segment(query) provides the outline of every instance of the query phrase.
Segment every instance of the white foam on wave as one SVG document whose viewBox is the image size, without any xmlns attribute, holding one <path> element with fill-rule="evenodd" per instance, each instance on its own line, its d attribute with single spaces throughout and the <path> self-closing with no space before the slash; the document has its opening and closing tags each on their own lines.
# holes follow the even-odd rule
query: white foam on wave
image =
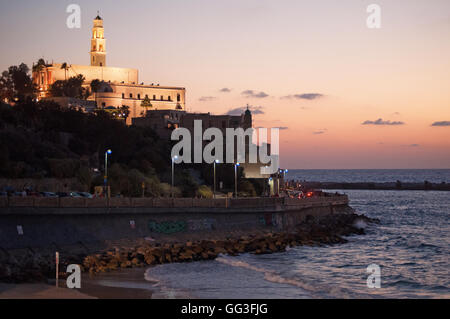
<svg viewBox="0 0 450 319">
<path fill-rule="evenodd" d="M 324 292 L 325 293 L 331 296 L 329 297 L 344 298 L 353 298 L 355 297 L 339 288 L 316 284 L 314 285 L 309 284 L 296 278 L 286 278 L 276 273 L 275 271 L 262 268 L 252 265 L 244 261 L 235 258 L 223 257 L 217 257 L 216 261 L 235 267 L 239 267 L 251 270 L 262 273 L 264 275 L 264 279 L 270 282 L 289 285 L 297 287 L 302 289 L 308 293 L 312 294 L 312 297 L 323 297 Z"/>
<path fill-rule="evenodd" d="M 365 229 L 367 227 L 367 223 L 364 221 L 360 219 L 357 219 L 353 224 L 353 226 L 359 229 Z"/>
<path fill-rule="evenodd" d="M 152 292 L 152 299 L 190 299 L 195 298 L 186 291 L 182 289 L 175 289 L 167 286 L 167 283 L 163 282 L 162 280 L 155 277 L 150 274 L 153 268 L 151 267 L 146 270 L 144 276 L 145 280 L 152 283 L 152 288 L 156 288 Z"/>
</svg>

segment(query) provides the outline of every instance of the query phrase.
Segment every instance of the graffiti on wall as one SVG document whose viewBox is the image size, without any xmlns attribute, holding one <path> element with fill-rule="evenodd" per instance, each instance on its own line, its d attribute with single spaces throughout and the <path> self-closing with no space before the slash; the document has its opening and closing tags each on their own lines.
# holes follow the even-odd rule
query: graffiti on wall
<svg viewBox="0 0 450 319">
<path fill-rule="evenodd" d="M 216 221 L 213 219 L 206 218 L 204 219 L 198 219 L 188 220 L 188 226 L 189 230 L 193 231 L 204 230 L 212 230 L 215 228 L 214 225 Z"/>
<path fill-rule="evenodd" d="M 181 232 L 186 230 L 186 222 L 184 221 L 169 221 L 161 222 L 149 221 L 148 225 L 151 232 L 153 232 L 165 234 L 171 234 Z"/>
<path fill-rule="evenodd" d="M 148 225 L 151 232 L 166 234 L 171 234 L 185 231 L 186 230 L 192 231 L 207 230 L 214 230 L 216 221 L 215 219 L 206 218 L 202 219 L 191 219 L 186 222 L 182 220 L 158 222 L 154 221 L 149 221 Z"/>
<path fill-rule="evenodd" d="M 265 226 L 281 226 L 282 224 L 282 216 L 278 214 L 269 213 L 265 213 L 264 215 L 260 217 L 260 222 Z"/>
</svg>

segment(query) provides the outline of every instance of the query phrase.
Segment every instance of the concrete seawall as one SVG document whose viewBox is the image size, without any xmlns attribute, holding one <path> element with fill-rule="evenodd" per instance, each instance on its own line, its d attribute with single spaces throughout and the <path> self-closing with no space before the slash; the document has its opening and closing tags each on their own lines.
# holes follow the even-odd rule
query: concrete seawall
<svg viewBox="0 0 450 319">
<path fill-rule="evenodd" d="M 348 205 L 348 196 L 331 196 L 301 199 L 279 198 L 209 199 L 180 199 L 124 198 L 96 199 L 60 198 L 1 198 L 0 203 L 0 249 L 12 249 L 61 246 L 95 242 L 106 240 L 129 239 L 184 234 L 220 231 L 227 231 L 253 229 L 289 229 L 302 221 L 309 216 L 320 216 L 332 214 L 344 214 L 353 211 Z"/>
</svg>

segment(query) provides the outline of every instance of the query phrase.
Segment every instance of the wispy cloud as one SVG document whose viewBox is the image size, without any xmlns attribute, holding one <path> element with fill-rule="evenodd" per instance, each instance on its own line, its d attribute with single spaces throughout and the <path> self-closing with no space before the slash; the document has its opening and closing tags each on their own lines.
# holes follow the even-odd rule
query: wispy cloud
<svg viewBox="0 0 450 319">
<path fill-rule="evenodd" d="M 200 97 L 199 100 L 199 101 L 204 102 L 211 101 L 216 99 L 216 97 L 210 96 L 202 96 L 204 97 Z"/>
<path fill-rule="evenodd" d="M 219 92 L 226 93 L 230 93 L 231 91 L 231 89 L 226 87 L 221 89 L 220 88 Z"/>
<path fill-rule="evenodd" d="M 304 94 L 299 94 L 289 95 L 281 97 L 283 99 L 292 99 L 309 100 L 313 100 L 318 99 L 324 97 L 324 94 L 318 93 L 302 93 Z"/>
<path fill-rule="evenodd" d="M 404 145 L 407 147 L 420 147 L 420 144 L 410 144 L 408 145 Z"/>
<path fill-rule="evenodd" d="M 225 114 L 229 115 L 240 115 L 246 111 L 247 110 L 247 106 L 242 106 L 244 107 L 239 107 L 231 109 Z M 253 115 L 263 114 L 265 113 L 262 106 L 248 106 L 249 110 L 251 111 Z"/>
<path fill-rule="evenodd" d="M 276 128 L 280 130 L 287 130 L 290 128 L 285 126 L 281 126 L 279 127 L 273 127 L 271 128 Z M 255 129 L 266 128 L 270 128 L 270 125 L 269 127 L 257 126 L 259 127 L 255 127 Z"/>
<path fill-rule="evenodd" d="M 251 98 L 265 98 L 269 96 L 269 95 L 264 92 L 257 92 L 253 90 L 246 90 L 240 93 L 246 97 Z"/>
<path fill-rule="evenodd" d="M 431 126 L 439 126 L 441 127 L 450 126 L 450 121 L 436 121 L 438 122 L 434 122 Z"/>
<path fill-rule="evenodd" d="M 389 126 L 404 125 L 405 123 L 401 121 L 396 121 L 384 120 L 381 118 L 378 119 L 374 121 L 372 121 L 368 120 L 362 123 L 362 125 L 381 125 L 379 126 L 385 125 Z"/>
<path fill-rule="evenodd" d="M 312 134 L 316 135 L 320 135 L 326 133 L 327 129 L 326 128 L 324 129 L 319 129 L 313 132 Z"/>
</svg>

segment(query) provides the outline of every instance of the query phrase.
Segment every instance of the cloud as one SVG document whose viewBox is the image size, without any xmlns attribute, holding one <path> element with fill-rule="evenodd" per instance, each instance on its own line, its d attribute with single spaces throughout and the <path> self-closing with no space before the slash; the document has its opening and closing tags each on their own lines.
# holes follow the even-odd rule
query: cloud
<svg viewBox="0 0 450 319">
<path fill-rule="evenodd" d="M 362 125 L 383 125 L 394 126 L 399 125 L 403 125 L 406 123 L 399 121 L 392 121 L 386 120 L 386 121 L 381 118 L 380 118 L 375 121 L 372 121 L 368 120 L 362 123 Z"/>
<path fill-rule="evenodd" d="M 441 127 L 450 126 L 450 121 L 437 121 L 439 122 L 434 122 L 431 126 Z"/>
<path fill-rule="evenodd" d="M 200 97 L 199 100 L 199 101 L 204 102 L 211 101 L 216 99 L 216 97 L 210 96 L 202 96 L 204 97 Z"/>
<path fill-rule="evenodd" d="M 320 135 L 326 133 L 327 129 L 326 128 L 324 129 L 319 129 L 313 132 L 312 134 L 316 135 Z"/>
<path fill-rule="evenodd" d="M 258 92 L 251 90 L 246 90 L 241 93 L 241 94 L 248 98 L 265 98 L 269 96 L 269 95 L 264 92 Z"/>
<path fill-rule="evenodd" d="M 289 128 L 285 126 L 277 127 L 269 127 L 271 126 L 267 127 L 259 126 L 257 127 L 255 127 L 255 129 L 268 128 L 276 128 L 280 130 L 288 130 Z"/>
<path fill-rule="evenodd" d="M 247 106 L 242 106 L 244 107 L 238 107 L 230 110 L 225 114 L 228 115 L 240 115 L 246 111 L 247 110 Z M 248 106 L 248 107 L 252 113 L 252 115 L 264 114 L 263 107 L 261 106 Z"/>
<path fill-rule="evenodd" d="M 219 92 L 226 93 L 230 93 L 231 91 L 231 89 L 226 87 L 221 89 L 220 88 Z"/>
<path fill-rule="evenodd" d="M 411 144 L 406 146 L 410 147 L 418 147 L 421 145 L 419 144 Z"/>
<path fill-rule="evenodd" d="M 309 100 L 313 100 L 318 99 L 324 97 L 324 95 L 319 93 L 302 93 L 304 94 L 299 94 L 289 95 L 281 97 L 283 99 L 294 99 Z"/>
</svg>

